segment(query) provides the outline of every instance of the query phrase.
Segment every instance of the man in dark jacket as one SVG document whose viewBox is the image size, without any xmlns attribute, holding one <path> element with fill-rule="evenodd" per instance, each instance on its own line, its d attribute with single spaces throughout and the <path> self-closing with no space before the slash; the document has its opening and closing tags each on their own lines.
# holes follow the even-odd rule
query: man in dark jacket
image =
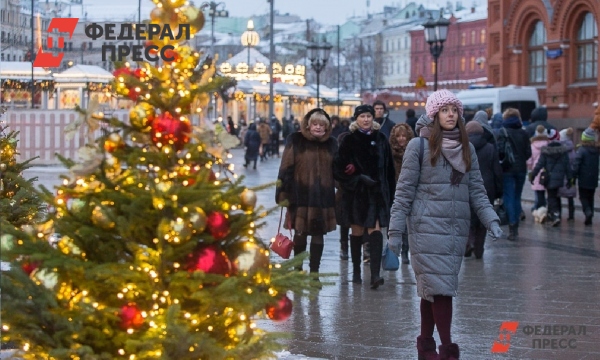
<svg viewBox="0 0 600 360">
<path fill-rule="evenodd" d="M 532 111 L 531 116 L 530 123 L 525 129 L 530 139 L 535 136 L 536 129 L 538 125 L 542 125 L 548 130 L 555 129 L 557 128 L 547 122 L 547 117 L 548 115 L 546 107 L 537 107 Z"/>
<path fill-rule="evenodd" d="M 275 156 L 276 154 L 279 159 L 279 141 L 281 133 L 282 127 L 281 123 L 279 121 L 276 116 L 272 115 L 270 122 L 271 134 L 271 154 Z"/>
<path fill-rule="evenodd" d="M 596 189 L 598 185 L 600 150 L 600 144 L 596 140 L 596 133 L 590 126 L 581 134 L 581 143 L 577 150 L 575 159 L 574 168 L 575 176 L 578 180 L 579 194 L 583 212 L 585 216 L 585 220 L 584 224 L 587 226 L 592 226 L 592 219 L 594 212 L 594 198 Z"/>
<path fill-rule="evenodd" d="M 408 124 L 412 129 L 415 136 L 419 136 L 416 133 L 415 127 L 418 120 L 416 116 L 415 115 L 415 111 L 412 109 L 408 109 L 406 112 L 406 124 Z"/>
<path fill-rule="evenodd" d="M 504 205 L 508 214 L 509 220 L 509 233 L 508 240 L 514 241 L 518 239 L 518 232 L 519 218 L 522 212 L 521 199 L 523 188 L 527 173 L 526 161 L 531 157 L 531 151 L 530 138 L 522 128 L 522 124 L 519 111 L 513 108 L 507 108 L 503 114 L 502 128 L 497 131 L 497 147 L 503 170 L 503 195 Z"/>
<path fill-rule="evenodd" d="M 375 111 L 375 116 L 374 120 L 381 126 L 379 131 L 383 134 L 389 139 L 390 134 L 393 127 L 395 123 L 389 119 L 386 106 L 384 102 L 377 99 L 373 104 L 373 108 Z"/>
</svg>

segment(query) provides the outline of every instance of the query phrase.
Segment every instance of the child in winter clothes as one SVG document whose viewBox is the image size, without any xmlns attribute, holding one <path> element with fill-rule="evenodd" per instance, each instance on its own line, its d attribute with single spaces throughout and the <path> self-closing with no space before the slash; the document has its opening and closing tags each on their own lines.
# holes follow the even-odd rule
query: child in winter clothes
<svg viewBox="0 0 600 360">
<path fill-rule="evenodd" d="M 403 158 L 408 142 L 414 138 L 414 132 L 410 125 L 405 123 L 399 123 L 392 128 L 389 140 L 393 156 L 395 171 L 395 179 L 398 179 L 401 171 Z M 410 262 L 408 256 L 409 247 L 408 242 L 408 235 L 405 231 L 402 235 L 402 242 L 401 255 L 403 264 L 409 264 Z"/>
<path fill-rule="evenodd" d="M 573 130 L 571 127 L 559 131 L 561 144 L 567 148 L 567 152 L 569 159 L 569 163 L 572 170 L 574 165 L 575 157 L 575 147 L 572 140 Z M 574 219 L 575 208 L 574 205 L 574 199 L 577 195 L 577 191 L 575 185 L 567 188 L 565 182 L 564 186 L 560 187 L 558 193 L 559 197 L 568 199 L 568 221 L 573 221 Z M 562 205 L 560 209 L 562 210 Z"/>
<path fill-rule="evenodd" d="M 594 211 L 594 201 L 595 191 L 598 185 L 600 150 L 600 144 L 596 140 L 596 133 L 592 128 L 588 127 L 581 135 L 581 142 L 577 150 L 574 165 L 575 176 L 578 180 L 579 192 L 580 199 L 585 218 L 584 224 L 587 226 L 592 226 L 592 219 Z"/>
<path fill-rule="evenodd" d="M 533 170 L 541 154 L 541 150 L 543 147 L 548 145 L 548 136 L 546 128 L 542 125 L 538 125 L 536 129 L 535 136 L 530 139 L 531 145 L 531 156 L 526 163 L 529 171 Z M 547 206 L 545 194 L 545 187 L 539 183 L 539 174 L 534 180 L 534 181 L 531 185 L 532 190 L 535 192 L 535 202 L 532 211 L 534 211 L 541 207 L 545 207 Z"/>
<path fill-rule="evenodd" d="M 545 170 L 549 179 L 546 186 L 548 201 L 548 215 L 551 227 L 560 225 L 560 198 L 558 194 L 558 189 L 563 186 L 565 177 L 567 178 L 567 187 L 571 187 L 573 178 L 571 167 L 568 156 L 568 149 L 559 142 L 559 133 L 552 128 L 549 132 L 549 144 L 541 149 L 541 155 L 529 177 L 531 184 L 543 168 Z"/>
</svg>

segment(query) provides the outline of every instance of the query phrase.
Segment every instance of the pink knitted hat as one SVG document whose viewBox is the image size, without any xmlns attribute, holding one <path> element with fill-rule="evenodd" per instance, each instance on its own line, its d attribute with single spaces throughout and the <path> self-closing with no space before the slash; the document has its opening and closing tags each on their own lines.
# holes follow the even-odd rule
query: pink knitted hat
<svg viewBox="0 0 600 360">
<path fill-rule="evenodd" d="M 463 118 L 463 106 L 460 100 L 453 93 L 446 89 L 442 89 L 437 91 L 433 93 L 427 98 L 426 109 L 426 113 L 429 118 L 433 120 L 435 116 L 439 111 L 441 107 L 451 104 L 457 106 L 459 118 Z"/>
</svg>

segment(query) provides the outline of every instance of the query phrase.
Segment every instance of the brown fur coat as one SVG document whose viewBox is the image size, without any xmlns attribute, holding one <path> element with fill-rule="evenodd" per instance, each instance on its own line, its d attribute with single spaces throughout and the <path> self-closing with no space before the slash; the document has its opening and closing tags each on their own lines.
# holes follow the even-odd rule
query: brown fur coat
<svg viewBox="0 0 600 360">
<path fill-rule="evenodd" d="M 394 162 L 395 172 L 395 179 L 397 180 L 401 171 L 403 158 L 406 146 L 414 136 L 414 133 L 412 129 L 408 124 L 404 123 L 399 123 L 394 126 L 391 131 L 389 140 L 392 152 Z M 397 139 L 397 134 L 402 130 L 404 130 L 407 138 L 406 145 L 403 147 L 399 145 Z"/>
<path fill-rule="evenodd" d="M 317 139 L 311 135 L 308 128 L 308 118 L 303 118 L 300 131 L 290 134 L 283 153 L 278 176 L 279 183 L 276 189 L 275 197 L 278 204 L 287 201 L 288 211 L 286 215 L 285 227 L 289 228 L 288 223 L 296 232 L 300 232 L 310 235 L 321 235 L 334 230 L 336 226 L 335 207 L 335 193 L 333 173 L 333 160 L 338 148 L 337 141 L 331 137 L 331 124 L 324 137 Z"/>
</svg>

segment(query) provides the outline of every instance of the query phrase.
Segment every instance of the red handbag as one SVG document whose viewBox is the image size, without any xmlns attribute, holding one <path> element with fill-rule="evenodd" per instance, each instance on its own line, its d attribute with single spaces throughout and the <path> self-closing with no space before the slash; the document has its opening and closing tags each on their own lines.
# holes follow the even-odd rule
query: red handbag
<svg viewBox="0 0 600 360">
<path fill-rule="evenodd" d="M 271 242 L 270 247 L 271 250 L 276 253 L 284 259 L 289 259 L 291 253 L 294 246 L 293 241 L 288 237 L 284 235 L 280 232 L 283 212 L 283 207 L 281 210 L 279 224 L 278 228 L 278 232 L 273 242 Z M 291 229 L 290 230 L 290 236 L 292 236 Z"/>
</svg>

